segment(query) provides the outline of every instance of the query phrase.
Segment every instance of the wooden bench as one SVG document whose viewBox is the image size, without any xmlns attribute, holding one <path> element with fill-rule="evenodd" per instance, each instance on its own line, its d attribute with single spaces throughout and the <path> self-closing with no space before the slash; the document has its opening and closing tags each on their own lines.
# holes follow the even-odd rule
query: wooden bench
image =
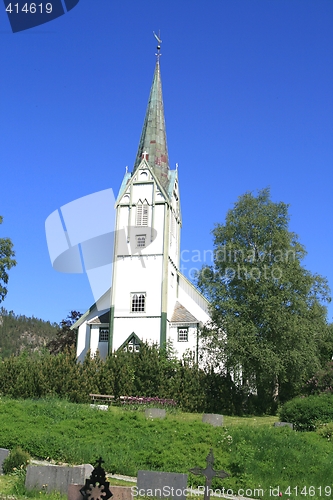
<svg viewBox="0 0 333 500">
<path fill-rule="evenodd" d="M 89 394 L 89 395 L 91 398 L 93 404 L 109 404 L 111 405 L 116 399 L 114 395 L 91 394 Z M 124 400 L 131 398 L 127 396 L 121 396 L 116 400 L 119 401 L 126 401 Z"/>
<path fill-rule="evenodd" d="M 111 405 L 115 398 L 113 395 L 92 394 L 91 394 L 88 395 L 92 398 L 91 399 L 93 404 L 107 404 Z"/>
</svg>

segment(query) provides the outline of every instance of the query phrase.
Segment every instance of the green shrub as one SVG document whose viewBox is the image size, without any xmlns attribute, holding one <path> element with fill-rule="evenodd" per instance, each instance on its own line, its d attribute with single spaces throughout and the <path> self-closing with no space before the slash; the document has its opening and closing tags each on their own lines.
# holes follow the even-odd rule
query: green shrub
<svg viewBox="0 0 333 500">
<path fill-rule="evenodd" d="M 317 431 L 318 434 L 329 441 L 332 441 L 333 439 L 333 422 L 329 422 L 331 423 L 323 424 L 321 425 Z"/>
<path fill-rule="evenodd" d="M 3 472 L 6 474 L 14 472 L 15 470 L 24 469 L 26 468 L 30 461 L 30 455 L 19 447 L 13 449 L 3 463 Z"/>
<path fill-rule="evenodd" d="M 44 352 L 29 355 L 25 353 L 5 359 L 0 365 L 0 395 L 16 398 L 45 398 L 54 397 L 63 398 L 76 403 L 90 403 L 89 393 L 114 395 L 116 399 L 120 396 L 136 396 L 153 398 L 172 399 L 177 401 L 178 407 L 184 411 L 232 414 L 241 414 L 252 410 L 246 403 L 247 395 L 235 385 L 229 376 L 200 369 L 193 359 L 188 357 L 181 361 L 175 358 L 171 349 L 162 350 L 144 343 L 138 353 L 120 351 L 107 357 L 105 361 L 96 356 L 91 358 L 89 352 L 83 363 L 77 363 L 75 351 L 67 351 L 54 355 Z"/>
<path fill-rule="evenodd" d="M 279 414 L 281 421 L 284 421 L 293 423 L 296 430 L 307 431 L 315 431 L 321 424 L 333 422 L 333 395 L 329 394 L 322 394 L 318 396 L 311 396 L 300 398 L 296 398 L 284 404 Z"/>
</svg>

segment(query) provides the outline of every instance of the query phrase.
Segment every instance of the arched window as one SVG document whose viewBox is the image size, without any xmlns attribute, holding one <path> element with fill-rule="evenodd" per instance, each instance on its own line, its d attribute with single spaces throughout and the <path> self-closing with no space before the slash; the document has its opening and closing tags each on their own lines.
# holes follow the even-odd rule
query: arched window
<svg viewBox="0 0 333 500">
<path fill-rule="evenodd" d="M 136 226 L 147 226 L 148 224 L 148 205 L 145 201 L 145 203 L 140 202 L 137 204 L 136 211 Z"/>
<path fill-rule="evenodd" d="M 131 312 L 145 312 L 145 302 L 146 294 L 144 293 L 132 293 L 131 296 Z"/>
</svg>

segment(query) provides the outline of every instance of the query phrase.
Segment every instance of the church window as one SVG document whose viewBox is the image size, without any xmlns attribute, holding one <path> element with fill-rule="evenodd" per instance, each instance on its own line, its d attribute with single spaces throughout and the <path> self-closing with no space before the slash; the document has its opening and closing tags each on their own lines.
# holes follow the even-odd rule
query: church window
<svg viewBox="0 0 333 500">
<path fill-rule="evenodd" d="M 144 248 L 146 245 L 146 235 L 137 235 L 136 238 L 136 248 Z"/>
<path fill-rule="evenodd" d="M 127 343 L 124 348 L 124 351 L 135 352 L 139 352 L 140 348 L 140 343 L 136 337 L 134 336 L 132 336 Z"/>
<path fill-rule="evenodd" d="M 188 328 L 178 328 L 178 342 L 188 342 Z"/>
<path fill-rule="evenodd" d="M 99 331 L 99 342 L 108 342 L 109 338 L 109 329 L 104 328 L 100 328 Z"/>
<path fill-rule="evenodd" d="M 131 296 L 131 312 L 145 312 L 146 294 L 144 293 L 132 293 Z"/>
<path fill-rule="evenodd" d="M 139 226 L 147 226 L 148 224 L 148 204 L 146 203 L 138 203 L 136 209 L 136 225 Z"/>
</svg>

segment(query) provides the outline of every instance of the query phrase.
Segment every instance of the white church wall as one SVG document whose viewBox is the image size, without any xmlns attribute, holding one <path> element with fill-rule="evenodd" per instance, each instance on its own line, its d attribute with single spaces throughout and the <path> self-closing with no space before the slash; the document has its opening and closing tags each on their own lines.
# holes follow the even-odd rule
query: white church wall
<svg viewBox="0 0 333 500">
<path fill-rule="evenodd" d="M 101 359 L 106 359 L 106 358 L 108 354 L 108 342 L 99 342 L 98 344 L 98 348 L 99 354 Z"/>
<path fill-rule="evenodd" d="M 182 327 L 182 325 L 176 325 L 172 324 L 174 325 L 169 325 L 169 333 L 168 338 L 172 343 L 173 347 L 177 353 L 178 358 L 182 358 L 184 354 L 186 354 L 189 350 L 196 358 L 197 346 L 197 326 L 189 326 L 185 324 L 183 327 L 188 328 L 188 341 L 178 341 L 178 328 Z"/>
<path fill-rule="evenodd" d="M 162 256 L 132 256 L 117 259 L 115 281 L 117 289 L 115 300 L 115 316 L 126 316 L 130 315 L 132 317 L 150 315 L 160 315 L 161 307 L 161 293 L 162 271 Z M 140 293 L 138 292 L 146 293 L 146 306 L 145 313 L 130 313 L 131 303 L 131 293 Z"/>
<path fill-rule="evenodd" d="M 89 349 L 92 349 L 91 344 L 90 332 L 90 327 L 87 323 L 93 319 L 106 313 L 110 311 L 110 289 L 98 300 L 95 306 L 91 308 L 91 310 L 85 314 L 85 318 L 84 322 L 80 325 L 78 329 L 77 340 L 77 355 L 78 361 L 83 362 L 86 354 Z"/>
<path fill-rule="evenodd" d="M 169 220 L 170 218 L 169 227 L 169 256 L 175 264 L 176 265 L 178 265 L 178 244 L 179 244 L 177 236 L 178 230 L 178 224 L 174 213 L 170 208 L 169 211 Z"/>
<path fill-rule="evenodd" d="M 98 348 L 99 332 L 99 325 L 91 325 L 90 328 L 91 328 L 90 335 L 90 347 L 92 357 L 94 355 L 95 355 Z"/>
<path fill-rule="evenodd" d="M 85 322 L 81 324 L 78 330 L 77 337 L 77 357 L 78 361 L 83 362 L 87 351 L 89 350 L 90 340 L 90 329 L 89 325 Z"/>
<path fill-rule="evenodd" d="M 174 311 L 175 304 L 177 299 L 177 271 L 175 267 L 169 259 L 168 266 L 168 295 L 167 316 L 168 320 L 171 320 L 172 315 Z"/>
<path fill-rule="evenodd" d="M 140 199 L 143 203 L 145 199 L 148 203 L 151 206 L 153 202 L 153 183 L 144 183 L 146 184 L 138 183 L 139 184 L 134 183 L 132 186 L 132 203 L 137 203 Z"/>
<path fill-rule="evenodd" d="M 117 350 L 133 332 L 142 340 L 151 343 L 155 343 L 159 344 L 160 340 L 160 317 L 151 318 L 141 317 L 142 318 L 137 317 L 135 318 L 115 318 L 114 325 L 113 350 Z"/>
<path fill-rule="evenodd" d="M 100 342 L 99 340 L 99 336 L 100 328 L 103 326 L 99 324 L 95 324 L 97 325 L 91 325 L 90 340 L 91 338 L 90 342 L 91 356 L 94 356 L 98 349 L 99 355 L 102 359 L 105 359 L 108 353 L 108 342 Z M 108 325 L 104 325 L 105 328 L 108 328 Z"/>
<path fill-rule="evenodd" d="M 139 250 L 141 254 L 163 254 L 164 218 L 165 204 L 158 204 L 153 207 L 149 206 L 148 209 L 148 226 L 136 226 L 136 206 L 132 206 L 130 210 L 129 206 L 123 205 L 118 208 L 118 222 L 117 229 L 121 232 L 123 229 L 123 234 L 119 233 L 118 240 L 118 246 L 116 250 L 116 255 L 124 255 L 137 252 Z M 136 235 L 146 235 L 146 247 L 138 249 L 136 247 Z M 132 244 L 127 244 L 126 240 L 127 240 L 128 235 Z M 151 215 L 153 211 L 155 215 Z M 151 237 L 153 234 L 153 242 Z M 130 223 L 130 228 L 127 227 Z"/>
</svg>

